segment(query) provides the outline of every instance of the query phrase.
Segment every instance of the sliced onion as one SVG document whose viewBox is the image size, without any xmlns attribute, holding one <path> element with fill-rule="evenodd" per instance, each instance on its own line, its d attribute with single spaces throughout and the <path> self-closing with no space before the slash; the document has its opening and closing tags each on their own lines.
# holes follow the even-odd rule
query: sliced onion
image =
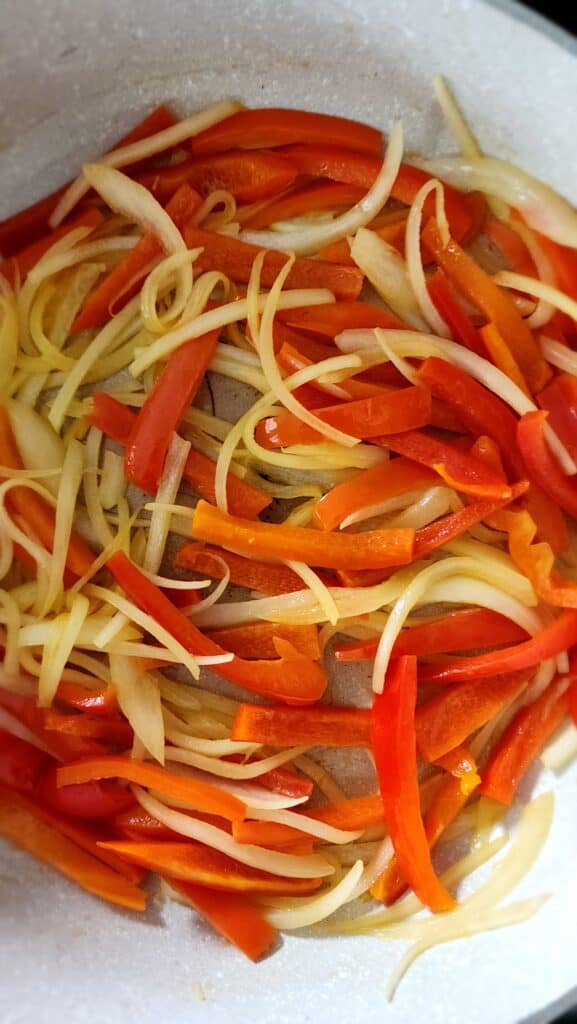
<svg viewBox="0 0 577 1024">
<path fill-rule="evenodd" d="M 361 227 L 357 232 L 351 247 L 351 258 L 364 273 L 378 294 L 391 310 L 417 330 L 427 330 L 426 322 L 422 319 L 417 298 L 413 290 L 407 266 L 395 248 L 382 239 L 376 232 Z"/>
<path fill-rule="evenodd" d="M 337 885 L 317 896 L 307 899 L 291 900 L 292 906 L 266 909 L 265 915 L 272 926 L 285 931 L 307 927 L 316 924 L 330 916 L 348 902 L 356 888 L 363 871 L 363 860 L 357 860 Z"/>
</svg>

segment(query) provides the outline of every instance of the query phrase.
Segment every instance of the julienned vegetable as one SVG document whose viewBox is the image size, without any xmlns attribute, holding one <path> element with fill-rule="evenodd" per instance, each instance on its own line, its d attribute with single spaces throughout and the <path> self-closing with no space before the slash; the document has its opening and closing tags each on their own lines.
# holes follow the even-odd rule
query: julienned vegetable
<svg viewBox="0 0 577 1024">
<path fill-rule="evenodd" d="M 365 933 L 379 928 L 416 941 L 408 957 L 454 935 L 511 924 L 538 906 L 495 908 L 533 860 L 550 824 L 550 801 L 533 801 L 522 818 L 521 837 L 528 852 L 502 864 L 486 887 L 460 906 L 454 884 L 504 845 L 490 837 L 496 806 L 510 804 L 529 767 L 561 725 L 577 721 L 576 463 L 577 363 L 575 214 L 560 196 L 502 162 L 472 154 L 470 133 L 443 82 L 436 90 L 470 162 L 448 160 L 418 168 L 404 161 L 402 126 L 393 127 L 384 147 L 380 131 L 344 118 L 287 109 L 246 110 L 227 100 L 179 122 L 166 107 L 157 108 L 116 150 L 84 168 L 77 181 L 0 224 L 0 649 L 0 834 L 97 896 L 133 912 L 145 909 L 147 870 L 253 961 L 272 951 L 279 930 L 307 927 L 336 915 L 330 929 Z M 374 661 L 372 701 L 352 676 L 346 699 L 329 685 L 333 661 Z M 469 831 L 478 826 L 472 851 L 440 878 L 433 847 Z M 370 749 L 377 775 L 363 794 L 348 784 L 352 748 Z M 340 907 L 363 895 L 353 922 L 340 921 Z M 338 782 L 316 753 L 320 747 L 339 760 Z M 404 922 L 425 904 L 433 914 Z"/>
</svg>

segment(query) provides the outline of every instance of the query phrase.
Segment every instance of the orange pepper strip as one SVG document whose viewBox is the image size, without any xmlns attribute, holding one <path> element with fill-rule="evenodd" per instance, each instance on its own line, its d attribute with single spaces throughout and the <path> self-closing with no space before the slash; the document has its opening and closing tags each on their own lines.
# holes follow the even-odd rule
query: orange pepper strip
<svg viewBox="0 0 577 1024">
<path fill-rule="evenodd" d="M 127 721 L 119 717 L 113 718 L 98 717 L 92 718 L 86 715 L 71 714 L 67 715 L 48 709 L 43 709 L 43 722 L 45 730 L 66 733 L 74 736 L 100 739 L 107 743 L 114 745 L 120 744 L 121 749 L 126 749 L 131 745 L 133 738 L 133 730 Z"/>
<path fill-rule="evenodd" d="M 295 572 L 286 566 L 262 562 L 214 547 L 192 542 L 185 542 L 175 556 L 175 566 L 219 579 L 225 578 L 227 567 L 230 573 L 230 582 L 237 585 L 266 594 L 275 595 L 303 590 L 303 582 Z"/>
<path fill-rule="evenodd" d="M 436 271 L 427 281 L 427 290 L 437 310 L 449 326 L 456 341 L 483 357 L 487 355 L 485 347 L 477 329 L 465 311 L 459 303 L 455 290 L 442 270 L 438 267 Z"/>
<path fill-rule="evenodd" d="M 333 530 L 352 514 L 358 511 L 402 494 L 432 486 L 437 480 L 437 474 L 428 468 L 401 456 L 397 458 L 360 471 L 344 482 L 335 486 L 316 503 L 314 513 L 315 522 L 324 530 Z"/>
<path fill-rule="evenodd" d="M 476 730 L 480 728 L 514 700 L 526 686 L 531 669 L 508 675 L 497 675 L 485 681 L 466 681 L 445 689 L 417 709 L 415 717 L 418 751 L 427 762 L 435 762 L 459 746 Z"/>
<path fill-rule="evenodd" d="M 290 327 L 329 339 L 333 339 L 344 330 L 355 329 L 370 329 L 378 327 L 385 329 L 408 329 L 410 328 L 394 315 L 383 308 L 360 301 L 340 301 L 335 303 L 322 304 L 314 307 L 305 307 L 279 312 L 279 318 Z"/>
<path fill-rule="evenodd" d="M 225 650 L 230 650 L 239 657 L 248 659 L 267 658 L 273 659 L 277 656 L 274 640 L 279 637 L 287 641 L 304 656 L 316 661 L 321 657 L 317 628 L 314 624 L 296 625 L 267 622 L 255 622 L 230 628 L 207 631 L 207 636 Z"/>
<path fill-rule="evenodd" d="M 188 225 L 183 233 L 188 248 L 203 248 L 195 265 L 202 270 L 218 270 L 237 283 L 248 283 L 255 259 L 259 252 L 259 248 L 231 236 L 222 235 Z M 356 299 L 360 293 L 364 280 L 364 274 L 359 268 L 343 266 L 316 259 L 297 257 L 286 279 L 286 288 L 326 288 L 333 292 L 336 298 Z M 261 283 L 264 288 L 270 288 L 287 261 L 286 253 L 267 251 L 262 267 Z"/>
<path fill-rule="evenodd" d="M 494 323 L 488 323 L 479 331 L 491 359 L 495 366 L 511 379 L 526 395 L 530 395 L 527 382 L 518 364 L 505 340 Z"/>
<path fill-rule="evenodd" d="M 286 640 L 276 637 L 275 644 L 279 657 L 275 660 L 244 661 L 236 656 L 229 663 L 221 663 L 214 666 L 216 673 L 234 683 L 259 694 L 292 703 L 313 703 L 321 697 L 326 687 L 326 677 L 322 668 L 315 662 L 303 656 Z M 226 652 L 206 636 L 185 616 L 178 610 L 156 585 L 149 580 L 120 551 L 108 560 L 107 565 L 128 595 L 144 611 L 150 615 L 193 655 L 220 655 Z M 242 524 L 243 520 L 235 520 Z"/>
<path fill-rule="evenodd" d="M 146 894 L 130 881 L 115 872 L 107 865 L 70 840 L 67 836 L 40 818 L 31 808 L 31 803 L 12 791 L 1 788 L 0 793 L 0 834 L 21 849 L 31 854 L 41 861 L 51 866 L 89 892 L 119 906 L 136 911 L 144 911 L 146 904 Z"/>
<path fill-rule="evenodd" d="M 244 897 L 235 893 L 223 892 L 175 879 L 167 879 L 172 888 L 176 889 L 196 911 L 210 923 L 215 930 L 253 961 L 257 961 L 271 950 L 277 939 L 277 932 L 267 921 L 263 912 L 252 904 Z"/>
<path fill-rule="evenodd" d="M 129 301 L 139 290 L 144 278 L 163 257 L 163 247 L 155 235 L 150 232 L 143 235 L 132 250 L 127 253 L 110 273 L 106 275 L 91 294 L 72 325 L 71 334 L 103 325 Z M 202 198 L 187 185 L 183 185 L 168 202 L 166 211 L 180 231 L 202 204 Z"/>
<path fill-rule="evenodd" d="M 422 236 L 436 260 L 451 280 L 481 311 L 495 326 L 508 345 L 532 393 L 541 391 L 551 376 L 551 371 L 541 354 L 534 337 L 515 307 L 509 295 L 495 283 L 452 238 L 447 246 L 443 246 L 435 221 L 429 220 Z"/>
<path fill-rule="evenodd" d="M 501 251 L 509 264 L 511 269 L 518 273 L 533 277 L 539 276 L 533 259 L 520 235 L 508 224 L 488 214 L 485 220 L 484 228 L 486 233 Z"/>
<path fill-rule="evenodd" d="M 473 503 L 430 524 L 417 530 L 415 534 L 414 559 L 416 560 L 424 557 L 456 537 L 461 535 L 473 526 L 487 519 L 500 509 L 502 505 L 507 503 L 507 498 L 497 501 L 482 501 Z M 511 500 L 515 500 L 526 492 L 528 486 L 527 482 L 522 481 L 513 485 L 511 489 Z"/>
<path fill-rule="evenodd" d="M 517 426 L 517 444 L 530 476 L 548 495 L 556 503 L 573 517 L 577 516 L 577 481 L 562 470 L 550 449 L 545 436 L 544 431 L 548 416 L 546 411 L 527 412 L 520 420 Z"/>
<path fill-rule="evenodd" d="M 534 544 L 536 525 L 527 511 L 516 513 L 502 513 L 503 524 L 508 530 L 508 541 L 511 558 L 524 575 L 529 579 L 540 599 L 553 606 L 570 607 L 577 608 L 577 583 L 572 580 L 564 580 L 554 567 L 555 557 L 549 544 L 545 542 Z"/>
<path fill-rule="evenodd" d="M 113 755 L 100 758 L 88 758 L 60 767 L 57 772 L 57 785 L 62 786 L 110 778 L 121 778 L 141 786 L 153 789 L 170 799 L 182 801 L 201 812 L 212 813 L 229 820 L 242 819 L 245 815 L 245 806 L 238 798 L 213 785 L 183 776 L 175 775 L 163 767 L 152 763 L 134 761 L 129 756 Z"/>
<path fill-rule="evenodd" d="M 250 149 L 311 142 L 317 145 L 334 145 L 379 156 L 382 146 L 382 134 L 376 129 L 346 118 L 300 110 L 277 108 L 257 108 L 239 111 L 191 139 L 191 148 L 194 153 L 210 153 L 221 152 L 237 146 Z"/>
<path fill-rule="evenodd" d="M 383 693 L 375 695 L 371 717 L 371 739 L 384 810 L 384 816 L 396 855 L 404 875 L 419 899 L 433 911 L 445 911 L 454 907 L 454 900 L 444 888 L 435 874 L 431 861 L 429 848 L 421 814 L 417 764 L 417 741 L 415 727 L 415 710 L 417 691 L 417 672 L 416 657 L 405 657 L 391 662 L 385 681 Z"/>
<path fill-rule="evenodd" d="M 122 858 L 169 878 L 174 878 L 226 892 L 236 892 L 287 895 L 297 894 L 302 895 L 314 892 L 321 883 L 320 879 L 283 878 L 245 865 L 218 851 L 197 842 L 179 842 L 111 841 L 98 844 L 104 849 L 112 852 Z"/>
<path fill-rule="evenodd" d="M 45 236 L 35 241 L 25 248 L 15 253 L 8 259 L 0 263 L 0 275 L 4 276 L 14 288 L 17 282 L 22 282 L 30 271 L 47 251 L 58 241 L 77 228 L 84 227 L 94 229 L 100 225 L 103 219 L 102 215 L 97 209 L 89 209 L 82 212 L 73 220 L 57 228 Z"/>
<path fill-rule="evenodd" d="M 201 500 L 196 507 L 192 524 L 192 532 L 199 539 L 218 544 L 247 557 L 254 555 L 264 560 L 283 561 L 290 559 L 325 568 L 346 569 L 382 568 L 410 563 L 413 555 L 414 529 L 385 529 L 356 534 L 322 534 L 313 529 L 260 522 L 249 522 L 230 515 Z"/>
<path fill-rule="evenodd" d="M 308 213 L 352 207 L 364 197 L 366 191 L 356 186 L 331 182 L 324 182 L 293 189 L 283 195 L 275 198 L 251 211 L 241 212 L 242 228 L 257 229 L 265 228 L 274 223 L 302 216 Z"/>
<path fill-rule="evenodd" d="M 160 202 L 166 202 L 184 182 L 205 196 L 216 190 L 225 190 L 231 193 L 238 203 L 256 203 L 283 192 L 293 184 L 297 174 L 297 166 L 286 157 L 274 152 L 249 152 L 241 150 L 231 150 L 221 154 L 204 157 L 193 157 L 179 163 L 148 170 L 137 176 L 138 182 L 150 190 Z"/>
<path fill-rule="evenodd" d="M 337 828 L 353 831 L 363 831 L 374 826 L 384 825 L 383 803 L 380 794 L 356 798 L 325 805 L 306 811 L 307 816 Z M 287 847 L 308 834 L 290 826 L 269 822 L 245 821 L 233 823 L 233 838 L 240 843 L 251 843 L 264 846 Z"/>
<path fill-rule="evenodd" d="M 55 517 L 54 509 L 39 495 L 28 487 L 12 487 L 7 496 L 7 503 L 10 513 L 18 515 L 30 529 L 32 533 L 46 549 L 51 551 L 54 539 Z M 23 469 L 23 463 L 13 435 L 8 415 L 4 407 L 0 407 L 0 465 L 13 469 Z M 84 541 L 76 532 L 71 532 L 66 562 L 67 569 L 75 576 L 81 577 L 90 569 L 95 557 Z"/>
<path fill-rule="evenodd" d="M 315 415 L 322 421 L 355 437 L 366 439 L 389 433 L 396 433 L 415 429 L 427 425 L 431 417 L 431 395 L 424 387 L 410 386 L 390 392 L 315 410 Z M 324 440 L 323 435 L 286 409 L 274 416 L 267 417 L 258 423 L 255 433 L 256 442 L 268 448 L 287 447 L 291 445 L 320 443 Z"/>
<path fill-rule="evenodd" d="M 486 796 L 505 804 L 510 804 L 525 773 L 563 720 L 568 711 L 569 703 L 566 676 L 554 680 L 539 698 L 531 704 L 521 709 L 507 728 L 492 752 L 484 772 L 480 791 Z"/>
<path fill-rule="evenodd" d="M 365 709 L 325 705 L 304 709 L 243 704 L 237 710 L 231 733 L 231 739 L 259 743 L 274 746 L 302 745 L 307 746 L 353 747 L 370 746 L 370 712 Z"/>
</svg>

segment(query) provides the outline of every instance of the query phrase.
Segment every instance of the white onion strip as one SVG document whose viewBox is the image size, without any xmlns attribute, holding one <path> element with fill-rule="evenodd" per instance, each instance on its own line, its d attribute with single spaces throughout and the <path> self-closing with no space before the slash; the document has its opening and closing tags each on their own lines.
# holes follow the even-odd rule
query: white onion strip
<svg viewBox="0 0 577 1024">
<path fill-rule="evenodd" d="M 292 906 L 284 908 L 270 908 L 265 911 L 265 915 L 272 926 L 285 931 L 303 928 L 316 924 L 330 916 L 351 899 L 352 894 L 355 890 L 362 875 L 364 866 L 362 860 L 357 860 L 337 885 L 317 896 L 309 899 L 291 901 Z"/>
<path fill-rule="evenodd" d="M 297 747 L 282 751 L 268 757 L 244 764 L 217 760 L 192 751 L 171 746 L 166 748 L 165 755 L 167 761 L 188 765 L 198 769 L 224 778 L 241 780 L 255 779 L 279 766 L 287 763 L 304 752 L 307 747 Z"/>
</svg>

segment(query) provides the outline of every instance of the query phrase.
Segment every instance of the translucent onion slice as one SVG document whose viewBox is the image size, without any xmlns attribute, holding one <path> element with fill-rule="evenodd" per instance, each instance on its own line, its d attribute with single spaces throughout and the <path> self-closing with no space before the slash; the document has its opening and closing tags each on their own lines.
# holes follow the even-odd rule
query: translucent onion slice
<svg viewBox="0 0 577 1024">
<path fill-rule="evenodd" d="M 275 908 L 271 908 L 266 911 L 266 917 L 272 926 L 285 931 L 307 927 L 316 924 L 330 916 L 348 902 L 357 885 L 363 871 L 363 860 L 357 860 L 336 886 L 313 898 L 289 901 L 292 905 Z"/>
<path fill-rule="evenodd" d="M 113 168 L 118 168 L 138 162 L 165 151 L 196 135 L 239 110 L 241 105 L 231 100 L 213 104 L 196 114 L 154 135 L 140 141 L 119 148 L 101 157 L 101 163 Z M 57 205 L 49 221 L 51 227 L 57 226 L 83 197 L 90 188 L 85 176 L 81 175 L 68 188 Z"/>
<path fill-rule="evenodd" d="M 357 232 L 351 246 L 351 258 L 364 273 L 382 300 L 388 305 L 391 310 L 417 330 L 427 330 L 426 322 L 421 315 L 418 301 L 413 289 L 406 263 L 395 249 L 374 232 L 361 227 Z"/>
<path fill-rule="evenodd" d="M 281 751 L 268 757 L 244 764 L 229 762 L 203 756 L 192 751 L 170 746 L 166 748 L 165 755 L 167 761 L 188 765 L 224 778 L 240 780 L 255 779 L 273 769 L 289 762 L 305 751 L 305 747 L 297 747 Z"/>
<path fill-rule="evenodd" d="M 297 814 L 291 811 L 262 810 L 250 815 L 257 820 L 268 821 L 298 829 L 325 842 L 340 845 L 355 841 L 363 834 L 363 830 L 343 830 L 302 814 Z"/>
<path fill-rule="evenodd" d="M 144 672 L 136 660 L 118 655 L 110 654 L 110 672 L 115 682 L 115 687 L 119 705 L 137 737 L 152 757 L 161 764 L 164 764 L 164 723 L 158 684 L 152 673 Z"/>
<path fill-rule="evenodd" d="M 82 481 L 84 469 L 84 448 L 78 440 L 70 440 L 66 448 L 61 473 L 58 492 L 55 516 L 53 551 L 48 568 L 47 588 L 44 601 L 43 614 L 47 613 L 57 600 L 63 589 L 63 581 L 70 538 L 74 523 L 74 516 L 78 492 Z"/>
<path fill-rule="evenodd" d="M 6 407 L 15 439 L 25 467 L 30 470 L 61 469 L 64 461 L 64 444 L 45 418 L 29 406 L 19 401 L 13 399 L 6 402 Z M 59 482 L 59 475 L 45 477 L 45 486 L 56 496 L 58 492 Z M 0 336 L 0 351 L 2 355 L 1 364 L 5 357 Z"/>
<path fill-rule="evenodd" d="M 214 786 L 238 797 L 245 805 L 248 810 L 258 809 L 281 810 L 293 808 L 307 802 L 308 797 L 291 797 L 268 790 L 257 784 L 245 781 L 225 779 L 193 768 L 173 764 L 171 770 L 176 773 Z M 170 801 L 166 801 L 170 806 L 179 807 L 186 806 Z"/>
<path fill-rule="evenodd" d="M 245 864 L 282 877 L 297 877 L 304 878 L 325 877 L 334 873 L 334 867 L 319 855 L 297 856 L 264 849 L 251 844 L 239 844 L 227 833 L 205 822 L 200 821 L 191 816 L 172 810 L 139 787 L 134 786 L 133 790 L 138 801 L 145 810 L 163 824 L 181 834 L 205 844 Z"/>
<path fill-rule="evenodd" d="M 577 376 L 577 353 L 560 342 L 542 335 L 539 340 L 542 354 L 549 363 L 564 372 Z"/>
<path fill-rule="evenodd" d="M 565 313 L 576 322 L 577 320 L 577 301 L 564 293 L 545 280 L 540 280 L 510 271 L 503 270 L 495 274 L 493 279 L 499 285 L 527 293 L 543 301 L 553 307 Z"/>
<path fill-rule="evenodd" d="M 185 466 L 191 447 L 190 442 L 183 440 L 178 434 L 173 433 L 168 448 L 156 496 L 156 502 L 160 503 L 160 507 L 156 507 L 152 514 L 148 530 L 147 543 L 143 565 L 146 572 L 156 574 L 160 567 L 164 554 L 170 526 L 170 513 L 165 512 L 162 508 L 162 503 L 170 504 L 175 501 L 179 491 Z"/>
<path fill-rule="evenodd" d="M 77 643 L 77 639 L 88 613 L 90 606 L 88 598 L 78 593 L 72 600 L 70 610 L 57 616 L 52 623 L 51 635 L 43 650 L 41 667 L 38 683 L 38 704 L 42 707 L 50 706 L 58 688 L 59 683 L 70 653 Z"/>
<path fill-rule="evenodd" d="M 329 589 L 315 572 L 309 566 L 302 562 L 290 561 L 285 562 L 289 568 L 298 575 L 309 588 L 323 610 L 327 620 L 333 625 L 337 624 L 339 617 L 338 609 L 335 601 Z"/>
<path fill-rule="evenodd" d="M 405 247 L 408 275 L 412 291 L 416 299 L 422 316 L 433 332 L 445 338 L 452 338 L 451 330 L 436 308 L 428 293 L 421 252 L 421 229 L 424 203 L 431 192 L 435 191 L 436 209 L 436 219 L 443 244 L 446 245 L 450 237 L 450 232 L 445 210 L 443 185 L 433 178 L 422 186 L 415 196 L 408 215 L 405 234 Z"/>
<path fill-rule="evenodd" d="M 536 635 L 544 628 L 539 614 L 532 608 L 528 607 L 516 598 L 495 586 L 469 576 L 457 575 L 432 586 L 427 593 L 427 599 L 433 605 L 437 603 L 453 603 L 467 605 L 478 605 L 498 612 L 517 624 L 531 635 Z"/>
<path fill-rule="evenodd" d="M 392 129 L 382 167 L 369 192 L 351 209 L 327 223 L 315 224 L 291 232 L 259 231 L 242 231 L 240 237 L 247 242 L 266 249 L 277 249 L 304 255 L 316 252 L 326 246 L 353 234 L 374 219 L 388 200 L 399 170 L 403 153 L 403 133 L 402 124 L 399 120 Z"/>
</svg>

